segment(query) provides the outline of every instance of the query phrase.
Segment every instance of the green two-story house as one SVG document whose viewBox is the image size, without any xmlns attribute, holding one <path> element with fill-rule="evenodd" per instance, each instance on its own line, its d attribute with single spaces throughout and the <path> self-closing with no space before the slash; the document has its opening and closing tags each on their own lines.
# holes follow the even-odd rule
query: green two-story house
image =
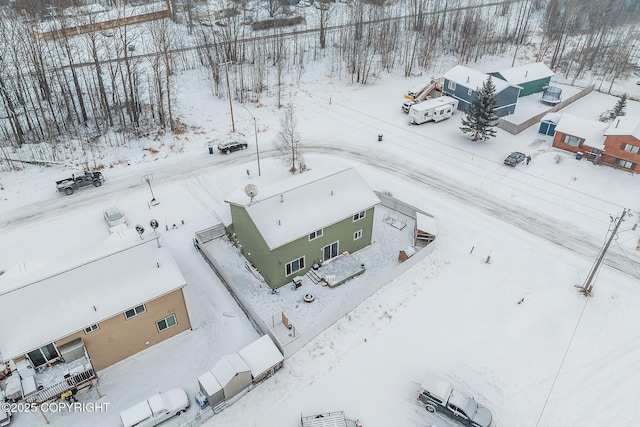
<svg viewBox="0 0 640 427">
<path fill-rule="evenodd" d="M 372 244 L 372 235 L 374 206 L 379 203 L 379 199 L 362 178 L 353 168 L 328 171 L 313 170 L 292 176 L 273 184 L 256 184 L 252 192 L 240 189 L 228 196 L 225 201 L 230 205 L 232 223 L 226 229 L 231 240 L 240 246 L 245 257 L 260 273 L 270 287 L 277 288 L 291 282 L 294 277 L 302 276 L 316 263 L 322 263 L 346 252 L 352 253 Z"/>
</svg>

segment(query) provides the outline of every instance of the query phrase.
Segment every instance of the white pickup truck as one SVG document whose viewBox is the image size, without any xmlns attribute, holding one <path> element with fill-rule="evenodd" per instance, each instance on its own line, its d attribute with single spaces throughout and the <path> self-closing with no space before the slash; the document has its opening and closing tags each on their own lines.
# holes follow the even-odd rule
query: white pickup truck
<svg viewBox="0 0 640 427">
<path fill-rule="evenodd" d="M 121 420 L 124 427 L 146 427 L 155 426 L 172 417 L 180 414 L 186 411 L 190 404 L 186 392 L 181 388 L 176 388 L 163 393 L 159 393 L 140 403 L 124 411 L 120 414 Z"/>
</svg>

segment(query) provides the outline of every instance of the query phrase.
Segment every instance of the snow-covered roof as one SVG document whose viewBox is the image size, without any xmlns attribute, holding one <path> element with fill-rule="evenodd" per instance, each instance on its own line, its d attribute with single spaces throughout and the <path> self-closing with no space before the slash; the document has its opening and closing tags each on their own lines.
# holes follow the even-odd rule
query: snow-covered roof
<svg viewBox="0 0 640 427">
<path fill-rule="evenodd" d="M 417 229 L 426 232 L 435 236 L 437 235 L 437 225 L 434 216 L 425 215 L 419 212 L 416 212 L 416 225 Z"/>
<path fill-rule="evenodd" d="M 585 140 L 584 145 L 595 148 L 602 149 L 604 148 L 604 135 L 606 130 L 609 125 L 595 120 L 592 120 L 564 113 L 556 126 L 556 132 L 560 132 L 584 139 Z"/>
<path fill-rule="evenodd" d="M 553 76 L 556 74 L 542 62 L 538 62 L 536 63 L 525 64 L 518 66 L 498 71 L 503 78 L 508 82 L 516 85 L 533 81 Z"/>
<path fill-rule="evenodd" d="M 364 210 L 368 209 L 379 203 L 378 198 L 354 168 L 326 171 L 314 170 L 292 176 L 277 183 L 258 188 L 258 193 L 252 202 L 243 189 L 239 189 L 229 195 L 225 201 L 230 204 L 244 207 L 270 249 L 274 249 L 317 230 L 333 224 Z"/>
<path fill-rule="evenodd" d="M 250 368 L 238 354 L 234 353 L 223 356 L 214 366 L 211 371 L 222 387 L 226 386 L 238 373 L 245 372 L 249 372 Z"/>
<path fill-rule="evenodd" d="M 222 388 L 219 382 L 211 371 L 208 371 L 197 378 L 200 385 L 203 389 L 207 396 L 212 396 L 219 392 Z"/>
<path fill-rule="evenodd" d="M 561 119 L 563 114 L 558 112 L 553 112 L 549 113 L 544 116 L 543 117 L 541 121 L 545 121 L 550 122 L 557 124 L 560 120 Z"/>
<path fill-rule="evenodd" d="M 276 365 L 284 360 L 283 356 L 272 340 L 269 335 L 265 335 L 242 349 L 238 353 L 250 368 L 253 377 L 256 378 Z"/>
<path fill-rule="evenodd" d="M 185 286 L 185 280 L 163 238 L 158 239 L 161 247 L 152 238 L 142 241 L 134 229 L 126 229 L 110 235 L 102 244 L 48 263 L 38 264 L 23 263 L 0 276 L 0 325 L 0 350 L 5 360 L 15 357 L 121 313 L 131 308 L 152 300 Z M 51 309 L 43 310 L 41 305 L 45 300 Z M 29 268 L 35 265 L 41 268 Z"/>
<path fill-rule="evenodd" d="M 484 73 L 461 65 L 457 65 L 450 70 L 443 74 L 443 77 L 460 85 L 476 91 L 479 90 L 487 79 L 489 75 Z M 500 92 L 511 86 L 519 87 L 498 78 L 492 78 L 492 81 L 496 89 L 496 93 Z"/>
<path fill-rule="evenodd" d="M 637 139 L 640 139 L 640 117 L 629 117 L 624 116 L 620 117 L 617 117 L 609 126 L 605 133 L 606 136 L 613 135 L 629 135 L 633 136 Z"/>
</svg>

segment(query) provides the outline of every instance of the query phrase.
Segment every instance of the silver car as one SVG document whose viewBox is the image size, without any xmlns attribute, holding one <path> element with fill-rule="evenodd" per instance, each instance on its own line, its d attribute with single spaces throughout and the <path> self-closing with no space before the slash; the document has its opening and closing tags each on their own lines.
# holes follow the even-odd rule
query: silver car
<svg viewBox="0 0 640 427">
<path fill-rule="evenodd" d="M 122 224 L 128 225 L 128 221 L 125 215 L 117 208 L 109 208 L 104 211 L 104 219 L 108 226 L 111 228 L 116 226 Z"/>
</svg>

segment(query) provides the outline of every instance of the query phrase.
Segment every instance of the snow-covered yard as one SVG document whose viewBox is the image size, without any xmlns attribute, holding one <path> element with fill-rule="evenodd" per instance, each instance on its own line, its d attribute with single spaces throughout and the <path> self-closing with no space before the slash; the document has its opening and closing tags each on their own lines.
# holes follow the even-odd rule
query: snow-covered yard
<svg viewBox="0 0 640 427">
<path fill-rule="evenodd" d="M 420 80 L 385 76 L 373 87 L 359 87 L 334 79 L 320 67 L 308 71 L 293 95 L 306 163 L 313 169 L 342 164 L 353 165 L 374 190 L 385 191 L 436 216 L 439 232 L 433 253 L 365 301 L 289 359 L 278 374 L 240 398 L 208 423 L 212 426 L 297 426 L 302 415 L 343 410 L 348 418 L 359 418 L 366 427 L 453 425 L 416 404 L 417 384 L 428 370 L 442 374 L 492 410 L 497 426 L 634 426 L 640 414 L 636 399 L 640 374 L 635 366 L 640 358 L 637 305 L 640 301 L 638 251 L 640 199 L 637 194 L 638 176 L 585 162 L 551 148 L 550 141 L 531 128 L 516 137 L 503 132 L 487 143 L 470 143 L 459 131 L 460 113 L 445 122 L 410 126 L 400 108 L 403 93 Z M 207 154 L 208 143 L 228 137 L 230 124 L 226 101 L 213 98 L 200 88 L 201 76 L 194 70 L 181 80 L 180 107 L 193 132 L 166 143 L 152 161 L 142 162 L 140 147 L 118 151 L 104 161 L 126 158 L 132 165 L 105 169 L 106 184 L 67 197 L 55 193 L 54 178 L 68 173 L 58 168 L 29 167 L 14 173 L 0 172 L 0 271 L 25 260 L 52 259 L 98 244 L 109 234 L 101 215 L 105 207 L 118 206 L 133 223 L 146 225 L 155 217 L 187 282 L 185 296 L 193 329 L 99 372 L 99 398 L 95 388 L 77 395 L 82 402 L 110 402 L 107 413 L 46 414 L 51 426 L 117 425 L 119 412 L 159 391 L 182 386 L 193 400 L 199 375 L 212 367 L 221 355 L 236 352 L 259 336 L 192 243 L 195 232 L 219 222 L 216 216 L 229 192 L 254 180 L 256 169 L 253 124 L 248 116 L 237 120 L 238 131 L 250 142 L 249 150 L 225 156 Z M 250 107 L 258 122 L 262 175 L 274 181 L 288 175 L 271 148 L 279 128 L 279 113 L 268 98 L 260 109 Z M 575 287 L 582 285 L 612 222 L 625 206 L 632 210 L 611 247 L 617 268 L 604 265 L 597 277 L 594 298 L 584 298 Z M 596 118 L 603 105 L 614 105 L 615 98 L 593 92 L 567 109 L 573 114 Z M 286 288 L 278 297 L 284 309 L 302 317 L 301 294 Z M 512 169 L 501 164 L 511 150 L 532 154 L 532 164 Z M 40 413 L 18 414 L 11 423 L 18 427 L 45 424 Z M 160 205 L 149 206 L 150 190 L 141 177 L 152 173 L 153 192 Z M 177 426 L 197 415 L 194 404 L 183 417 L 165 423 Z M 627 115 L 640 115 L 640 104 L 629 102 Z M 50 311 L 46 301 L 24 301 Z M 265 304 L 275 298 L 263 287 Z M 377 133 L 384 133 L 384 142 L 377 142 Z M 357 286 L 357 279 L 342 286 Z"/>
</svg>

